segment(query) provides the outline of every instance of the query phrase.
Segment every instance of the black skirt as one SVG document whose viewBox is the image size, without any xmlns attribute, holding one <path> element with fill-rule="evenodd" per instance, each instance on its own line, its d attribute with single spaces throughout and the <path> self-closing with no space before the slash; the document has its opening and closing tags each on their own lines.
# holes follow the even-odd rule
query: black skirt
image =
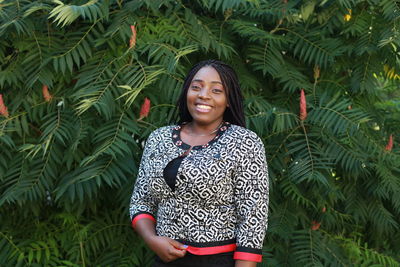
<svg viewBox="0 0 400 267">
<path fill-rule="evenodd" d="M 235 261 L 233 258 L 233 252 L 228 252 L 224 253 L 209 255 L 195 255 L 188 252 L 183 258 L 179 258 L 171 262 L 165 263 L 157 256 L 155 256 L 155 260 L 153 266 L 154 267 L 234 267 Z"/>
</svg>

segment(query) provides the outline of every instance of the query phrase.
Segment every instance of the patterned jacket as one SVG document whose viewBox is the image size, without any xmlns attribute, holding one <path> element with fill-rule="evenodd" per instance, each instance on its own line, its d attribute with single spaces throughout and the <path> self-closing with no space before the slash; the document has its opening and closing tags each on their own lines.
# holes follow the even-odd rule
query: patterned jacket
<svg viewBox="0 0 400 267">
<path fill-rule="evenodd" d="M 259 137 L 253 132 L 245 128 L 225 122 L 219 129 L 215 138 L 205 145 L 201 146 L 194 146 L 184 158 L 177 171 L 174 189 L 167 184 L 162 171 L 170 161 L 184 154 L 191 147 L 180 139 L 180 126 L 168 126 L 160 128 L 151 133 L 145 146 L 130 204 L 130 214 L 134 228 L 137 221 L 143 218 L 147 218 L 155 221 L 157 235 L 169 237 L 189 246 L 187 250 L 192 254 L 203 255 L 235 251 L 233 258 L 260 262 L 263 243 L 267 225 L 269 183 L 264 146 Z"/>
</svg>

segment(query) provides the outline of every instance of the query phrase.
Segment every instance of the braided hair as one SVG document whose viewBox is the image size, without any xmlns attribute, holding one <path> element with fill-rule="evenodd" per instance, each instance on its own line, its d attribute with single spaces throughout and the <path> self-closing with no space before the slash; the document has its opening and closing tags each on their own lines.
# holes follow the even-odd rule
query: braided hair
<svg viewBox="0 0 400 267">
<path fill-rule="evenodd" d="M 215 69 L 218 73 L 221 79 L 222 84 L 226 91 L 229 107 L 226 108 L 223 117 L 224 120 L 240 126 L 245 127 L 245 120 L 243 106 L 243 99 L 237 75 L 233 68 L 223 62 L 215 60 L 206 60 L 198 63 L 192 67 L 185 79 L 183 84 L 182 91 L 177 103 L 179 115 L 179 119 L 178 123 L 189 122 L 193 119 L 189 112 L 187 105 L 187 93 L 190 85 L 196 73 L 203 67 L 209 66 Z"/>
</svg>

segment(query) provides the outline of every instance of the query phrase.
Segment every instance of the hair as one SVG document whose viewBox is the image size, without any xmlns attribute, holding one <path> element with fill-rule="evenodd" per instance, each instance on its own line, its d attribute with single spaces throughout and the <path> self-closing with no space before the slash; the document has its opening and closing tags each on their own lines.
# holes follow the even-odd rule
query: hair
<svg viewBox="0 0 400 267">
<path fill-rule="evenodd" d="M 192 121 L 193 119 L 189 112 L 187 105 L 187 93 L 190 85 L 195 75 L 201 68 L 209 66 L 215 69 L 218 73 L 221 79 L 221 81 L 226 93 L 229 106 L 226 109 L 223 116 L 224 120 L 240 126 L 245 127 L 245 119 L 243 105 L 243 99 L 237 75 L 233 68 L 223 62 L 215 60 L 206 60 L 198 63 L 191 68 L 184 81 L 181 93 L 177 103 L 179 115 L 179 124 Z"/>
</svg>

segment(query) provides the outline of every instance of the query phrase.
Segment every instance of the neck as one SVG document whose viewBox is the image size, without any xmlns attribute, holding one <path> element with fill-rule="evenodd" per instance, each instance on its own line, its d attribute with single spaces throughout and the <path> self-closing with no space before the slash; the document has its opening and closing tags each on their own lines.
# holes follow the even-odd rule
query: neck
<svg viewBox="0 0 400 267">
<path fill-rule="evenodd" d="M 223 122 L 222 118 L 221 120 L 218 120 L 209 124 L 201 124 L 195 121 L 190 122 L 190 130 L 192 134 L 202 135 L 206 135 L 215 133 L 222 124 Z"/>
</svg>

